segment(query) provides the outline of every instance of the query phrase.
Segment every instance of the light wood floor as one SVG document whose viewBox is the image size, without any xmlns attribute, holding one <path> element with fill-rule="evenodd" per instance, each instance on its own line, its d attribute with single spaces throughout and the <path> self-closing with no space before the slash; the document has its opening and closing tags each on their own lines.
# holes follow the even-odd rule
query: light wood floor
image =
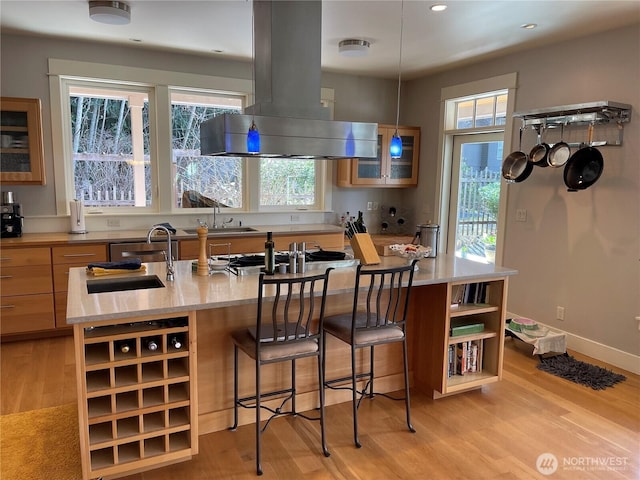
<svg viewBox="0 0 640 480">
<path fill-rule="evenodd" d="M 507 339 L 503 381 L 472 392 L 437 400 L 418 393 L 412 395 L 412 413 L 416 434 L 409 433 L 404 422 L 403 402 L 394 402 L 380 397 L 363 403 L 360 408 L 361 450 L 353 446 L 350 403 L 327 408 L 327 433 L 331 457 L 325 458 L 320 452 L 318 423 L 284 417 L 272 422 L 263 439 L 263 463 L 265 479 L 418 479 L 576 479 L 640 479 L 640 377 L 626 372 L 627 381 L 603 391 L 595 391 L 536 370 L 537 359 L 514 340 Z M 66 338 L 1 344 L 1 413 L 5 414 L 76 402 L 72 339 Z M 246 425 L 235 432 L 221 432 L 200 436 L 200 453 L 191 461 L 127 477 L 131 480 L 255 479 L 254 428 Z M 558 458 L 559 468 L 552 476 L 541 475 L 536 468 L 536 459 L 547 452 Z M 576 358 L 621 371 L 575 353 Z"/>
</svg>

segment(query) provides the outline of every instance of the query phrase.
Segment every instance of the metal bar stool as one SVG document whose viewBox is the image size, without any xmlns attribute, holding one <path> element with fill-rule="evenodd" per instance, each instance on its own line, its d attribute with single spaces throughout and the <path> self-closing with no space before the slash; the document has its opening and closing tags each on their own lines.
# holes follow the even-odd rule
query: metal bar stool
<svg viewBox="0 0 640 480">
<path fill-rule="evenodd" d="M 320 420 L 322 449 L 325 456 L 331 455 L 326 447 L 324 413 L 324 390 L 322 386 L 324 381 L 322 337 L 321 333 L 322 329 L 329 274 L 332 268 L 328 268 L 324 273 L 306 276 L 267 276 L 260 274 L 259 281 L 256 324 L 252 327 L 236 330 L 231 334 L 234 345 L 234 422 L 229 430 L 235 430 L 238 425 L 238 407 L 254 408 L 256 413 L 255 425 L 256 429 L 256 468 L 258 476 L 263 473 L 261 462 L 261 436 L 273 419 L 279 416 L 286 415 L 300 416 L 308 420 Z M 296 411 L 296 360 L 301 358 L 317 356 L 318 371 L 319 417 L 310 417 Z M 262 392 L 260 386 L 261 365 L 291 361 L 291 387 L 279 391 Z M 255 395 L 239 398 L 238 389 L 238 353 L 240 349 L 255 361 Z M 280 407 L 272 408 L 261 403 L 263 399 L 269 397 L 283 397 Z M 261 427 L 261 410 L 266 410 L 272 414 Z M 290 406 L 285 411 L 285 406 L 290 400 Z M 265 304 L 271 302 L 270 306 Z"/>
<path fill-rule="evenodd" d="M 406 322 L 416 259 L 408 265 L 390 268 L 363 268 L 363 264 L 357 267 L 355 288 L 352 312 L 326 317 L 324 323 L 322 344 L 326 351 L 326 333 L 328 333 L 351 346 L 351 376 L 324 381 L 324 387 L 335 389 L 348 389 L 352 391 L 352 402 L 354 429 L 354 443 L 359 449 L 361 445 L 358 435 L 357 409 L 365 396 L 372 398 L 376 395 L 381 395 L 394 400 L 404 400 L 406 408 L 406 420 L 409 431 L 415 433 L 410 417 L 410 402 L 406 329 Z M 375 346 L 402 341 L 403 351 L 405 394 L 404 398 L 396 398 L 386 394 L 374 392 L 374 350 Z M 356 350 L 364 347 L 370 347 L 370 366 L 367 372 L 356 373 Z M 361 286 L 366 290 L 366 299 L 359 304 L 359 293 Z M 367 380 L 362 390 L 357 390 L 357 381 L 363 377 Z M 346 382 L 350 380 L 350 387 Z"/>
</svg>

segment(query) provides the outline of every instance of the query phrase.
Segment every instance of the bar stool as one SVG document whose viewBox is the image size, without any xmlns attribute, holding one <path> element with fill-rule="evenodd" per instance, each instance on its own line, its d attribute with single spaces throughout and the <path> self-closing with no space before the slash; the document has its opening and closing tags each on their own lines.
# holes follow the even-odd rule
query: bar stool
<svg viewBox="0 0 640 480">
<path fill-rule="evenodd" d="M 405 400 L 406 420 L 409 431 L 415 433 L 410 417 L 410 402 L 406 332 L 406 322 L 416 260 L 407 265 L 389 268 L 365 268 L 361 264 L 357 268 L 352 312 L 325 317 L 322 344 L 326 351 L 326 333 L 328 333 L 351 346 L 351 376 L 324 381 L 324 387 L 335 389 L 348 389 L 352 391 L 352 404 L 354 428 L 354 442 L 357 448 L 361 447 L 358 435 L 357 409 L 365 396 L 372 398 L 376 395 L 381 395 L 394 400 Z M 396 398 L 386 394 L 374 392 L 374 350 L 375 346 L 402 341 L 403 351 L 405 397 Z M 367 372 L 356 373 L 356 350 L 364 347 L 370 347 L 370 364 Z M 357 390 L 357 380 L 363 378 L 367 380 L 362 390 Z M 367 290 L 364 301 L 359 298 L 360 287 Z M 344 385 L 347 380 L 352 381 L 350 386 Z"/>
<path fill-rule="evenodd" d="M 308 420 L 319 420 L 321 428 L 322 451 L 327 458 L 330 454 L 326 446 L 324 414 L 324 377 L 322 356 L 324 352 L 321 336 L 329 274 L 332 268 L 328 268 L 324 273 L 306 276 L 266 276 L 260 273 L 258 292 L 256 325 L 234 331 L 231 335 L 234 346 L 234 422 L 229 430 L 236 430 L 238 423 L 238 407 L 254 408 L 256 413 L 256 469 L 258 475 L 262 475 L 261 456 L 261 436 L 274 418 L 284 415 L 300 416 Z M 319 418 L 310 417 L 296 411 L 296 360 L 301 358 L 317 356 L 319 403 Z M 260 385 L 262 365 L 291 360 L 291 387 L 279 391 L 262 392 Z M 255 361 L 255 395 L 239 398 L 238 389 L 238 353 L 240 349 Z M 273 408 L 262 404 L 263 398 L 284 396 L 279 407 Z M 260 418 L 262 409 L 272 413 L 262 428 Z M 285 411 L 285 405 L 290 401 L 290 407 Z"/>
</svg>

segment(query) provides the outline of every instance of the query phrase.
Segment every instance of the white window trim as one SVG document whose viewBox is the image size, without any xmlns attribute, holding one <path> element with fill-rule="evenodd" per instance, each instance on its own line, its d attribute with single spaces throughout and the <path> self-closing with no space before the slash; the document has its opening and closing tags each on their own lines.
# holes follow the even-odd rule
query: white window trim
<svg viewBox="0 0 640 480">
<path fill-rule="evenodd" d="M 439 142 L 438 157 L 442 160 L 437 164 L 436 177 L 439 181 L 437 182 L 434 203 L 441 228 L 441 238 L 447 238 L 449 225 L 448 221 L 450 200 L 448 195 L 443 195 L 451 181 L 451 164 L 453 145 L 453 132 L 447 124 L 447 120 L 450 116 L 447 109 L 452 108 L 449 101 L 478 95 L 488 92 L 507 90 L 508 96 L 506 114 L 507 122 L 503 125 L 473 129 L 477 132 L 483 131 L 488 132 L 504 129 L 504 146 L 511 145 L 511 141 L 513 130 L 512 122 L 508 121 L 512 116 L 514 111 L 517 82 L 517 72 L 507 74 L 458 85 L 442 88 L 440 103 L 441 107 L 440 112 Z M 503 236 L 506 220 L 507 188 L 501 188 L 500 206 L 498 215 L 499 237 Z M 501 250 L 496 253 L 496 265 L 501 257 Z M 465 130 L 455 130 L 456 134 L 462 134 Z"/>
</svg>

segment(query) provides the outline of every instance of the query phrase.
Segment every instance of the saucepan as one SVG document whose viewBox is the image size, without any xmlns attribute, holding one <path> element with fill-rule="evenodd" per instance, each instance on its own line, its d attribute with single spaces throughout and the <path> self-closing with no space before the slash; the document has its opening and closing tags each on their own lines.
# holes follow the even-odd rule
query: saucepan
<svg viewBox="0 0 640 480">
<path fill-rule="evenodd" d="M 574 153 L 565 165 L 564 174 L 564 182 L 570 192 L 586 189 L 595 183 L 599 178 L 603 171 L 603 157 L 600 151 L 592 146 L 593 134 L 593 123 L 588 128 L 588 137 L 587 144 Z"/>
<path fill-rule="evenodd" d="M 518 183 L 523 181 L 530 176 L 533 169 L 533 164 L 529 160 L 527 154 L 521 151 L 523 127 L 521 127 L 519 137 L 519 150 L 511 153 L 505 159 L 502 166 L 502 175 L 508 183 Z"/>
</svg>

